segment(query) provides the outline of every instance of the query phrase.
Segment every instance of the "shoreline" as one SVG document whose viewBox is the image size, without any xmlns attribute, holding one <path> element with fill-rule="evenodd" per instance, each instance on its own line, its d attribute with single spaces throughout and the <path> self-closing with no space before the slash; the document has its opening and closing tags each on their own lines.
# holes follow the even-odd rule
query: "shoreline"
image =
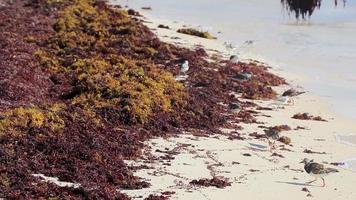
<svg viewBox="0 0 356 200">
<path fill-rule="evenodd" d="M 334 110 L 337 114 L 356 120 L 355 100 L 356 88 L 353 66 L 356 61 L 352 56 L 356 53 L 353 49 L 355 42 L 352 38 L 355 33 L 354 27 L 356 23 L 354 15 L 355 4 L 351 3 L 345 8 L 334 8 L 324 9 L 328 4 L 323 4 L 323 8 L 308 21 L 311 25 L 300 26 L 293 24 L 294 20 L 285 13 L 281 12 L 279 1 L 249 2 L 243 0 L 219 2 L 213 0 L 178 3 L 179 2 L 151 1 L 141 1 L 135 0 L 126 2 L 118 0 L 122 4 L 138 10 L 143 13 L 149 13 L 166 19 L 183 21 L 199 29 L 208 30 L 215 33 L 221 30 L 222 34 L 214 34 L 225 41 L 229 41 L 235 44 L 242 44 L 247 40 L 254 40 L 254 44 L 247 48 L 241 48 L 241 52 L 258 60 L 265 60 L 273 66 L 279 66 L 288 71 L 308 77 L 301 85 L 332 104 Z M 153 6 L 151 11 L 141 10 L 141 6 Z M 214 10 L 220 13 L 210 18 L 210 12 Z M 338 31 L 343 37 L 339 38 Z M 249 13 L 256 13 L 250 17 Z"/>
<path fill-rule="evenodd" d="M 251 173 L 250 178 L 242 177 L 246 182 L 241 184 L 240 178 L 229 176 L 236 168 L 223 166 L 220 174 L 235 180 L 232 184 L 232 189 L 219 189 L 195 187 L 185 185 L 189 177 L 197 178 L 207 177 L 210 172 L 202 172 L 198 175 L 193 173 L 210 167 L 206 163 L 218 164 L 216 168 L 219 168 L 219 163 L 231 163 L 245 160 L 244 156 L 238 155 L 232 159 L 231 155 L 217 152 L 214 159 L 208 155 L 211 150 L 209 145 L 213 146 L 221 140 L 223 141 L 215 150 L 226 147 L 225 150 L 240 153 L 242 149 L 230 148 L 239 144 L 248 147 L 246 143 L 240 141 L 230 140 L 223 136 L 204 137 L 180 136 L 165 140 L 155 139 L 147 143 L 149 155 L 157 155 L 157 149 L 168 149 L 180 144 L 189 144 L 200 147 L 200 149 L 184 148 L 182 159 L 178 153 L 177 158 L 164 164 L 152 162 L 148 170 L 140 170 L 135 174 L 147 180 L 152 180 L 153 189 L 147 189 L 136 191 L 126 191 L 130 196 L 139 197 L 148 194 L 164 192 L 164 188 L 169 187 L 174 193 L 171 199 L 215 199 L 222 195 L 227 199 L 231 199 L 239 194 L 248 199 L 262 198 L 267 199 L 280 199 L 273 195 L 277 192 L 282 196 L 292 194 L 291 199 L 301 199 L 310 194 L 317 199 L 331 199 L 336 198 L 353 199 L 356 195 L 351 189 L 352 182 L 356 177 L 356 169 L 349 171 L 346 164 L 337 168 L 342 170 L 342 178 L 338 179 L 336 174 L 326 178 L 327 184 L 333 184 L 330 188 L 324 189 L 302 184 L 302 180 L 309 181 L 310 177 L 302 171 L 302 166 L 298 163 L 303 157 L 314 158 L 319 162 L 344 162 L 356 155 L 356 151 L 354 147 L 337 142 L 336 136 L 340 134 L 356 132 L 356 128 L 351 119 L 332 113 L 330 104 L 317 96 L 307 93 L 295 98 L 295 105 L 288 105 L 276 111 L 263 111 L 262 113 L 273 117 L 259 116 L 258 120 L 267 123 L 263 126 L 273 125 L 291 124 L 295 127 L 302 125 L 306 126 L 308 130 L 292 130 L 293 133 L 284 133 L 292 139 L 293 147 L 289 147 L 293 152 L 278 151 L 286 158 L 273 157 L 279 164 L 274 163 L 275 160 L 270 163 L 264 163 L 270 156 L 264 152 L 245 165 L 269 166 L 261 169 L 254 169 L 258 175 Z M 174 32 L 184 24 L 179 22 L 171 22 L 167 20 L 144 16 L 145 24 L 163 41 L 180 46 L 191 48 L 198 46 L 207 50 L 211 56 L 223 56 L 227 59 L 230 55 L 220 40 L 209 40 L 181 34 Z M 248 179 L 254 179 L 259 182 L 263 179 L 276 179 L 268 170 L 276 171 L 276 167 L 283 172 L 276 172 L 277 176 L 286 176 L 290 179 L 280 183 L 264 181 L 272 189 L 262 190 L 258 195 L 254 192 L 259 190 L 261 185 L 251 183 Z M 314 115 L 319 115 L 326 118 L 329 122 L 319 122 L 289 119 L 292 115 L 299 112 L 309 112 Z M 284 71 L 276 70 L 272 67 L 268 71 L 284 78 L 294 87 L 298 87 L 298 82 L 304 77 L 299 77 Z M 249 133 L 254 132 L 259 128 L 247 123 L 243 131 L 237 130 L 227 130 L 231 131 L 238 131 L 240 136 L 248 138 Z M 274 103 L 270 101 L 254 101 L 264 107 Z M 159 24 L 168 25 L 172 30 L 157 28 Z M 303 149 L 308 149 L 319 153 L 311 154 L 303 153 Z M 191 173 L 185 169 L 179 170 L 185 166 L 197 166 L 190 169 Z M 262 146 L 266 145 L 266 141 L 257 141 L 256 145 Z M 205 149 L 205 157 L 196 153 Z M 286 87 L 274 88 L 281 93 Z M 195 161 L 194 156 L 201 157 L 203 161 Z M 302 192 L 303 187 L 309 188 L 310 192 Z M 147 164 L 147 158 L 143 158 L 143 163 Z M 289 171 L 285 171 L 286 166 L 290 167 Z M 202 144 L 198 141 L 203 141 L 207 144 Z M 243 192 L 242 187 L 249 192 Z M 327 154 L 318 154 L 325 151 Z M 283 182 L 286 186 L 281 186 Z M 309 141 L 311 136 L 313 140 Z M 251 141 L 250 145 L 255 143 Z M 243 61 L 251 61 L 247 59 Z"/>
</svg>

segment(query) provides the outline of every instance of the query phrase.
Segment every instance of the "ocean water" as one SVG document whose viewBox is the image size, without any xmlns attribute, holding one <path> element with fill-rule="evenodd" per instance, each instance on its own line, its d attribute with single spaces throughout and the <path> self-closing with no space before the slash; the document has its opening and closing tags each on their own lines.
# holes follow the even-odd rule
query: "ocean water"
<svg viewBox="0 0 356 200">
<path fill-rule="evenodd" d="M 242 57 L 261 60 L 279 69 L 299 75 L 305 78 L 300 84 L 308 91 L 324 99 L 331 104 L 333 111 L 340 115 L 356 120 L 356 0 L 348 0 L 345 8 L 342 4 L 335 8 L 333 0 L 324 0 L 321 9 L 316 11 L 309 20 L 297 20 L 285 12 L 279 0 L 110 0 L 115 4 L 125 5 L 158 18 L 185 22 L 202 30 L 211 32 L 221 40 L 235 44 L 238 52 Z M 356 136 L 338 138 L 341 142 L 344 138 L 349 143 L 356 144 Z M 153 11 L 141 11 L 141 6 L 151 6 Z M 252 46 L 244 43 L 249 40 L 253 41 Z M 338 133 L 348 135 L 353 133 Z"/>
</svg>

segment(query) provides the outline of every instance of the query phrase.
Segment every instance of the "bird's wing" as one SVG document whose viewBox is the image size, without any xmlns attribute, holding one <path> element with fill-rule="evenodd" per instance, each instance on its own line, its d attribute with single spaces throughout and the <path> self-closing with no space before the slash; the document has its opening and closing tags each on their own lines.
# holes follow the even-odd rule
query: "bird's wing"
<svg viewBox="0 0 356 200">
<path fill-rule="evenodd" d="M 327 168 L 323 170 L 326 172 L 324 173 L 333 173 L 340 172 L 336 169 L 332 168 Z"/>
<path fill-rule="evenodd" d="M 324 165 L 317 163 L 311 163 L 310 166 L 311 172 L 314 174 L 320 174 L 325 173 L 324 166 Z"/>
</svg>

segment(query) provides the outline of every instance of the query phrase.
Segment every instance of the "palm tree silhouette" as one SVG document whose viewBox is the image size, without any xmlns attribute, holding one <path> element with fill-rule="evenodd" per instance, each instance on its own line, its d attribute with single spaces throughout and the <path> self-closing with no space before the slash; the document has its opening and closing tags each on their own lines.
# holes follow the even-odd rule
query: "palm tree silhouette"
<svg viewBox="0 0 356 200">
<path fill-rule="evenodd" d="M 322 1 L 323 0 L 281 0 L 281 2 L 282 4 L 289 14 L 294 12 L 296 19 L 310 17 L 313 13 L 316 8 L 320 8 Z M 339 1 L 342 1 L 340 0 L 334 0 L 335 7 L 336 6 L 337 6 Z M 346 3 L 346 0 L 342 0 L 344 7 Z"/>
</svg>

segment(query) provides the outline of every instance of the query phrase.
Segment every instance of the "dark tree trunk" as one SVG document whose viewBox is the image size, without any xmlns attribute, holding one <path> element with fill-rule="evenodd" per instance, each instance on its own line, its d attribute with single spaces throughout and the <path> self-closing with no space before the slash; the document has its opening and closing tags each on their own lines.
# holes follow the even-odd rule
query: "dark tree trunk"
<svg viewBox="0 0 356 200">
<path fill-rule="evenodd" d="M 316 8 L 320 8 L 322 1 L 323 0 L 281 0 L 282 5 L 283 5 L 288 12 L 289 13 L 294 13 L 296 18 L 299 19 L 300 17 L 304 19 L 305 18 L 308 16 L 309 17 L 311 16 Z M 335 6 L 337 6 L 338 2 L 338 0 L 334 0 Z M 346 1 L 347 0 L 342 0 L 344 5 L 345 5 Z"/>
</svg>

